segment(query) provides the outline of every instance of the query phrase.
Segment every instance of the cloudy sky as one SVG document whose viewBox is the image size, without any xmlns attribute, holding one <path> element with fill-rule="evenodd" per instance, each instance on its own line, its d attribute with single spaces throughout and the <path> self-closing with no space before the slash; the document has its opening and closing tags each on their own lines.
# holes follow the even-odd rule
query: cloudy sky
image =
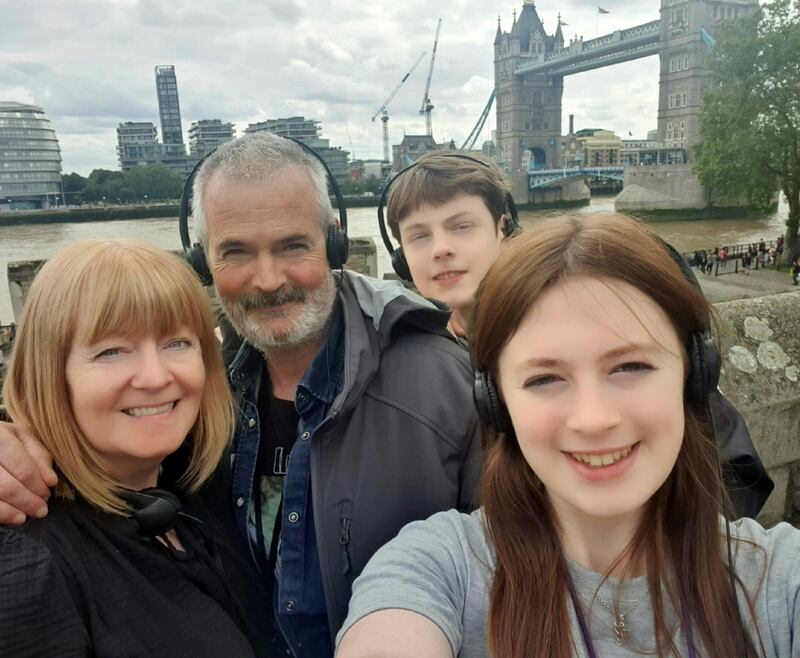
<svg viewBox="0 0 800 658">
<path fill-rule="evenodd" d="M 60 137 L 65 172 L 76 171 L 86 176 L 95 167 L 117 169 L 115 128 L 120 121 L 153 121 L 160 129 L 153 66 L 172 63 L 176 67 L 184 132 L 194 120 L 216 118 L 234 122 L 241 132 L 249 122 L 301 114 L 322 121 L 322 135 L 360 159 L 382 156 L 381 125 L 369 120 L 422 51 L 432 50 L 437 17 L 443 21 L 431 88 L 434 138 L 462 142 L 475 124 L 493 87 L 493 42 L 499 14 L 503 30 L 510 29 L 513 10 L 521 11 L 522 0 L 233 0 L 0 0 L 0 99 L 42 105 Z M 658 85 L 658 57 L 648 58 L 566 78 L 563 102 L 564 133 L 570 112 L 576 115 L 576 128 L 602 127 L 643 138 L 656 124 Z M 567 39 L 576 34 L 588 38 L 659 18 L 659 1 L 601 0 L 601 6 L 611 13 L 599 17 L 595 0 L 538 0 L 537 9 L 548 33 L 554 32 L 560 11 Z M 425 57 L 390 105 L 390 141 L 397 144 L 404 134 L 424 134 L 424 121 L 419 112 L 429 60 Z M 495 122 L 493 113 L 482 137 L 489 138 Z"/>
</svg>

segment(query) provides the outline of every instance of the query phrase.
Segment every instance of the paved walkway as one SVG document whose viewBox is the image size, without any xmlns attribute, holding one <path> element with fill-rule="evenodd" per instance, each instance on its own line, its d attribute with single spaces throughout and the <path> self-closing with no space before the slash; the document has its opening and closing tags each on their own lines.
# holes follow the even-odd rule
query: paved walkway
<svg viewBox="0 0 800 658">
<path fill-rule="evenodd" d="M 739 272 L 717 276 L 702 274 L 694 267 L 693 269 L 707 298 L 713 303 L 745 298 L 764 296 L 784 292 L 800 291 L 800 285 L 796 286 L 792 285 L 792 280 L 786 269 L 777 272 L 772 268 L 752 270 L 749 275 L 745 275 L 740 268 Z M 732 268 L 733 263 L 727 265 Z"/>
</svg>

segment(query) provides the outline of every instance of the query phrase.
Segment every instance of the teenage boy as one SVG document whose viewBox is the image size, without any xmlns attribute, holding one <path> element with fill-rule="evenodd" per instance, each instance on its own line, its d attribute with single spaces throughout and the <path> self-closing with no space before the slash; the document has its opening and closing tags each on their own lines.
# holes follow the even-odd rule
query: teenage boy
<svg viewBox="0 0 800 658">
<path fill-rule="evenodd" d="M 455 153 L 442 151 L 423 155 L 391 184 L 387 209 L 387 225 L 401 248 L 414 284 L 423 296 L 447 303 L 453 310 L 448 328 L 457 336 L 466 338 L 475 293 L 480 282 L 496 258 L 503 239 L 517 227 L 508 213 L 506 194 L 510 188 L 506 177 L 495 163 Z M 756 517 L 774 486 L 757 453 L 743 418 L 726 397 L 716 396 L 710 409 L 714 418 L 717 442 L 735 515 Z"/>
<path fill-rule="evenodd" d="M 446 152 L 435 152 L 421 156 L 414 165 L 392 183 L 387 209 L 389 230 L 401 246 L 415 285 L 423 296 L 446 303 L 452 310 L 449 328 L 457 336 L 466 337 L 475 290 L 496 257 L 502 241 L 512 227 L 506 200 L 510 187 L 504 174 L 494 162 Z"/>
</svg>

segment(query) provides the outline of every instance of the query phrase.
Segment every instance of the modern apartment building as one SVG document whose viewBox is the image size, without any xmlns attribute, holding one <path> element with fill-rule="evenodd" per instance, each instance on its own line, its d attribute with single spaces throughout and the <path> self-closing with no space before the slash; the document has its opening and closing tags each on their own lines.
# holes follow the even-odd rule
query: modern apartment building
<svg viewBox="0 0 800 658">
<path fill-rule="evenodd" d="M 155 67 L 156 86 L 161 124 L 163 144 L 183 144 L 182 127 L 181 123 L 180 108 L 177 86 L 177 80 L 174 66 L 160 65 Z"/>
<path fill-rule="evenodd" d="M 200 120 L 192 123 L 188 131 L 189 139 L 189 146 L 190 154 L 194 156 L 200 157 L 212 151 L 220 145 L 235 138 L 235 134 L 234 125 L 229 122 L 224 122 L 218 118 L 211 120 Z"/>
<path fill-rule="evenodd" d="M 288 137 L 302 142 L 317 152 L 325 161 L 337 182 L 342 183 L 350 178 L 349 153 L 340 147 L 331 147 L 328 139 L 320 137 L 321 122 L 300 116 L 293 117 L 274 119 L 248 125 L 244 133 L 270 132 L 283 137 Z"/>
</svg>

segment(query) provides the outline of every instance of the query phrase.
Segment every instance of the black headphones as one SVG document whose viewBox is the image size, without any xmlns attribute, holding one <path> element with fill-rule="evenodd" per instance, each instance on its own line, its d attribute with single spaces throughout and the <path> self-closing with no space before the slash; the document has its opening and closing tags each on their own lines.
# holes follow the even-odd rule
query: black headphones
<svg viewBox="0 0 800 658">
<path fill-rule="evenodd" d="M 330 269 L 340 269 L 346 263 L 349 252 L 349 242 L 347 234 L 347 218 L 346 207 L 340 189 L 326 162 L 316 151 L 300 141 L 289 137 L 282 138 L 293 142 L 314 158 L 324 167 L 330 188 L 336 199 L 340 225 L 330 224 L 326 230 L 326 255 Z M 193 192 L 193 185 L 195 176 L 207 158 L 214 153 L 216 149 L 203 157 L 195 166 L 184 184 L 179 210 L 179 231 L 185 258 L 200 278 L 204 286 L 212 285 L 213 280 L 202 245 L 196 242 L 192 244 L 189 234 L 188 223 Z"/>
<path fill-rule="evenodd" d="M 397 179 L 410 170 L 418 166 L 424 166 L 424 163 L 415 162 L 403 169 L 386 184 L 382 193 L 378 207 L 378 217 L 379 227 L 382 239 L 390 255 L 393 268 L 399 277 L 408 282 L 412 281 L 411 273 L 402 247 L 394 248 L 391 242 L 387 229 L 384 214 L 384 209 L 390 188 Z M 509 237 L 521 229 L 518 218 L 518 212 L 513 197 L 509 191 L 505 195 L 508 216 L 502 230 L 505 236 Z M 490 165 L 479 159 L 468 155 L 455 153 L 445 153 L 441 156 L 451 158 L 457 158 L 474 162 L 488 169 Z"/>
<path fill-rule="evenodd" d="M 710 396 L 717 388 L 719 382 L 721 366 L 720 355 L 710 335 L 708 318 L 701 318 L 701 328 L 692 332 L 687 342 L 688 370 L 686 385 L 687 396 L 691 403 L 697 405 L 705 404 Z M 485 370 L 475 369 L 474 375 L 473 398 L 479 417 L 485 426 L 497 432 L 508 433 L 514 429 L 507 409 L 501 398 L 493 377 Z M 669 254 L 679 267 L 684 276 L 696 289 L 701 290 L 699 283 L 687 262 L 670 244 L 662 242 Z"/>
<path fill-rule="evenodd" d="M 122 499 L 131 506 L 131 517 L 137 524 L 137 533 L 140 537 L 151 538 L 162 535 L 174 528 L 181 513 L 181 504 L 177 496 L 166 490 L 155 488 L 148 488 L 140 491 L 121 489 L 115 492 Z"/>
</svg>

